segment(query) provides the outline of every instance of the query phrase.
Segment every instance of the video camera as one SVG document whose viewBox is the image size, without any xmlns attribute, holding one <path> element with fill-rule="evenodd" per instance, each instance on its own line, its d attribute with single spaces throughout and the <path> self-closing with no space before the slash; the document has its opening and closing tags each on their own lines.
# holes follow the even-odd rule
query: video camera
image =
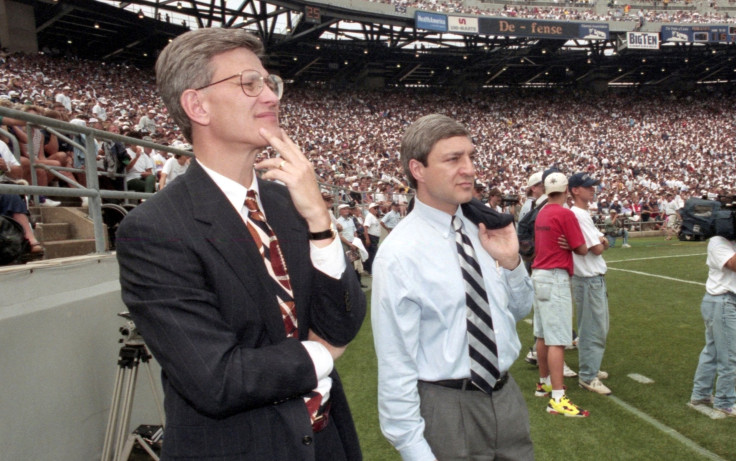
<svg viewBox="0 0 736 461">
<path fill-rule="evenodd" d="M 514 205 L 518 205 L 520 203 L 520 199 L 518 195 L 506 195 L 502 197 L 501 205 L 502 207 L 506 207 Z"/>
<path fill-rule="evenodd" d="M 677 211 L 683 220 L 678 237 L 680 241 L 694 241 L 705 240 L 715 235 L 723 237 L 729 240 L 736 240 L 736 195 L 719 195 L 717 200 L 709 200 L 694 198 L 688 199 L 684 207 Z"/>
</svg>

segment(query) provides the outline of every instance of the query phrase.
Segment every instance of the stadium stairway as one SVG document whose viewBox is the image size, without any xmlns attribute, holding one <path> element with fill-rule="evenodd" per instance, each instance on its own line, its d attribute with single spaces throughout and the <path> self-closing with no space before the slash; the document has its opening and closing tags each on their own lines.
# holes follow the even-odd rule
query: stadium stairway
<svg viewBox="0 0 736 461">
<path fill-rule="evenodd" d="M 35 235 L 45 248 L 44 260 L 73 256 L 87 255 L 95 252 L 94 226 L 92 221 L 87 214 L 87 207 L 73 206 L 73 203 L 63 203 L 58 207 L 31 207 L 30 210 L 32 222 L 35 222 Z"/>
</svg>

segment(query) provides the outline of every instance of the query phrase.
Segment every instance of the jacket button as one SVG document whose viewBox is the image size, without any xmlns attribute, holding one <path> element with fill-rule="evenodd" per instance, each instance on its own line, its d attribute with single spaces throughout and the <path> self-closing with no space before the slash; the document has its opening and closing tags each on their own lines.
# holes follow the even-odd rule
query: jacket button
<svg viewBox="0 0 736 461">
<path fill-rule="evenodd" d="M 311 445 L 312 441 L 313 440 L 311 436 L 305 435 L 302 440 L 303 444 L 307 446 Z"/>
</svg>

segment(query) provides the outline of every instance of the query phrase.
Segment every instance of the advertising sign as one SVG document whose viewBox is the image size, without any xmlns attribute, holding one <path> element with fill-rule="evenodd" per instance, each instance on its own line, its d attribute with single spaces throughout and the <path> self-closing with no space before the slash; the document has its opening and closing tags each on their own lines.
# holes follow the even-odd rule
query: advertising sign
<svg viewBox="0 0 736 461">
<path fill-rule="evenodd" d="M 418 29 L 422 29 L 442 32 L 446 32 L 448 28 L 447 20 L 447 16 L 445 15 L 420 11 L 415 11 L 415 27 Z"/>
<path fill-rule="evenodd" d="M 626 32 L 626 47 L 630 49 L 641 49 L 654 50 L 659 49 L 659 33 L 635 32 Z"/>
<path fill-rule="evenodd" d="M 448 16 L 448 32 L 471 34 L 478 34 L 478 17 L 470 17 Z"/>
<path fill-rule="evenodd" d="M 609 27 L 607 23 L 577 23 L 566 21 L 551 21 L 505 18 L 501 19 L 481 17 L 479 21 L 479 33 L 484 35 L 530 37 L 570 39 L 577 38 L 591 40 L 604 40 L 609 38 Z"/>
</svg>

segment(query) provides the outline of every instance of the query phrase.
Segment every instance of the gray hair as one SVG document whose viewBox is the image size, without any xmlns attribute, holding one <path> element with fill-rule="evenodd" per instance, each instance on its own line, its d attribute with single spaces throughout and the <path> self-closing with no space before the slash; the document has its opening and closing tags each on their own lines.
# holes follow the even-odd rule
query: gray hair
<svg viewBox="0 0 736 461">
<path fill-rule="evenodd" d="M 427 159 L 430 152 L 436 143 L 441 140 L 457 136 L 465 136 L 471 138 L 468 130 L 461 124 L 455 120 L 447 116 L 440 114 L 430 114 L 420 118 L 407 128 L 405 132 L 401 143 L 400 154 L 403 168 L 411 187 L 416 189 L 417 185 L 416 180 L 411 173 L 409 166 L 410 159 L 414 159 L 422 163 L 422 165 L 427 166 Z"/>
<path fill-rule="evenodd" d="M 258 56 L 262 56 L 264 49 L 260 39 L 254 35 L 242 29 L 204 28 L 184 33 L 176 38 L 164 48 L 156 62 L 156 77 L 158 90 L 174 122 L 179 126 L 188 142 L 192 143 L 192 129 L 191 122 L 181 105 L 180 98 L 184 91 L 191 88 L 198 88 L 209 84 L 214 71 L 210 66 L 211 60 L 214 56 L 238 48 L 248 49 Z"/>
</svg>

